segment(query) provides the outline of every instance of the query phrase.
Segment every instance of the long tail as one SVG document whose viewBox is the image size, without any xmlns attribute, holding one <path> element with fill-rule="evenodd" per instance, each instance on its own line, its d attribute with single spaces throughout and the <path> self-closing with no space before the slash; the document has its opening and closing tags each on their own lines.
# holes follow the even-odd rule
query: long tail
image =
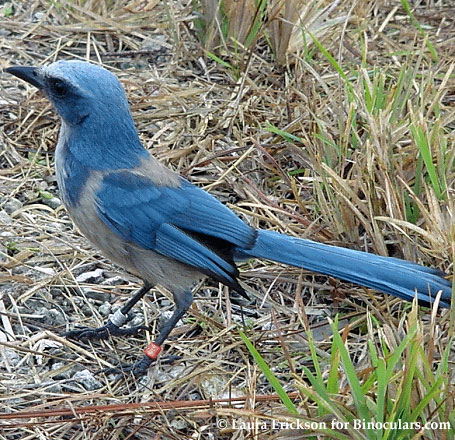
<svg viewBox="0 0 455 440">
<path fill-rule="evenodd" d="M 385 257 L 360 251 L 328 245 L 312 241 L 289 236 L 272 231 L 259 230 L 257 241 L 254 247 L 248 250 L 240 249 L 236 250 L 236 258 L 242 259 L 249 258 L 262 258 L 298 267 L 328 275 L 387 293 L 411 302 L 416 294 L 421 305 L 431 305 L 438 292 L 442 291 L 440 306 L 446 308 L 450 307 L 452 291 L 451 283 L 443 278 L 444 272 L 392 257 Z"/>
</svg>

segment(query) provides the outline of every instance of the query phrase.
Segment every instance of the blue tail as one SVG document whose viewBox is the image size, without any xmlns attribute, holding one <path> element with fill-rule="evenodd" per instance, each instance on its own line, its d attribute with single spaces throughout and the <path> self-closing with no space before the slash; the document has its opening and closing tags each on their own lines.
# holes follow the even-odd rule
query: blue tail
<svg viewBox="0 0 455 440">
<path fill-rule="evenodd" d="M 442 291 L 440 306 L 446 308 L 450 307 L 452 291 L 451 283 L 443 278 L 444 272 L 392 257 L 385 257 L 345 248 L 332 246 L 308 240 L 297 238 L 271 231 L 259 230 L 256 243 L 252 249 L 238 249 L 235 257 L 240 259 L 251 258 L 262 258 L 302 268 L 341 279 L 384 292 L 406 300 L 412 301 L 416 293 L 420 304 L 431 305 L 438 291 Z"/>
</svg>

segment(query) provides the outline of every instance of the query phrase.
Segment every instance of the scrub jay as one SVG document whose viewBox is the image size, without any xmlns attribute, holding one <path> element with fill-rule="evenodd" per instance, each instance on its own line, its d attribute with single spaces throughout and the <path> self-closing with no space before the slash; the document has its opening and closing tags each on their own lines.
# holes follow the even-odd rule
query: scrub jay
<svg viewBox="0 0 455 440">
<path fill-rule="evenodd" d="M 66 336 L 77 339 L 100 339 L 112 336 L 134 334 L 138 328 L 122 328 L 132 307 L 157 283 L 172 291 L 176 309 L 155 340 L 146 348 L 144 357 L 128 369 L 135 375 L 142 375 L 160 352 L 162 344 L 193 302 L 191 287 L 198 280 L 207 275 L 241 294 L 246 294 L 238 279 L 239 274 L 235 261 L 253 258 L 262 258 L 314 271 L 381 291 L 409 301 L 416 295 L 422 305 L 431 305 L 440 291 L 440 307 L 450 307 L 451 284 L 440 271 L 395 258 L 381 256 L 293 237 L 272 231 L 254 229 L 211 195 L 165 167 L 152 156 L 141 143 L 131 115 L 125 93 L 116 76 L 100 66 L 80 61 L 59 61 L 43 67 L 11 67 L 5 70 L 42 90 L 52 103 L 62 120 L 55 160 L 56 175 L 61 196 L 68 213 L 83 234 L 110 259 L 142 279 L 145 283 L 124 306 L 111 316 L 105 325 L 97 329 L 85 328 L 68 332 Z"/>
</svg>

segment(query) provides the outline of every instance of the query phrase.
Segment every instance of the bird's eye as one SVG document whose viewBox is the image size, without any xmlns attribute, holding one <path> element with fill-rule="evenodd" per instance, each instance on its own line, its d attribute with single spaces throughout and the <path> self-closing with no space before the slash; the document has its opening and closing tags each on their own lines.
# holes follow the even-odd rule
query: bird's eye
<svg viewBox="0 0 455 440">
<path fill-rule="evenodd" d="M 61 97 L 65 95 L 67 91 L 67 84 L 62 80 L 57 78 L 53 78 L 50 82 L 50 87 L 53 94 L 59 97 Z"/>
</svg>

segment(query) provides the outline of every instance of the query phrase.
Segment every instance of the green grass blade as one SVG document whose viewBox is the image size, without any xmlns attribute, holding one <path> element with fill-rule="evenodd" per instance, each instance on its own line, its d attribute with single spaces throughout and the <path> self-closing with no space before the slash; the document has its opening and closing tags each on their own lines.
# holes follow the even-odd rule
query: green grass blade
<svg viewBox="0 0 455 440">
<path fill-rule="evenodd" d="M 241 329 L 238 329 L 239 334 L 259 367 L 273 388 L 280 398 L 282 402 L 286 407 L 291 414 L 298 416 L 299 414 L 294 404 L 289 397 L 284 389 L 263 358 L 256 349 L 248 338 Z"/>
<path fill-rule="evenodd" d="M 267 122 L 265 128 L 270 132 L 276 134 L 280 136 L 284 139 L 289 142 L 295 142 L 302 143 L 302 139 L 299 137 L 280 129 Z"/>
<path fill-rule="evenodd" d="M 427 37 L 426 33 L 411 11 L 411 8 L 407 0 L 401 0 L 402 5 L 414 26 L 418 29 L 422 36 L 426 39 L 425 42 L 427 47 L 430 52 L 434 62 L 437 62 L 439 58 L 435 48 L 434 47 Z"/>
<path fill-rule="evenodd" d="M 213 53 L 209 51 L 205 51 L 206 55 L 213 60 L 219 64 L 229 69 L 233 69 L 233 66 L 229 63 L 223 60 L 219 57 Z"/>
<path fill-rule="evenodd" d="M 433 162 L 431 149 L 429 143 L 422 126 L 413 123 L 410 127 L 411 132 L 413 136 L 415 142 L 423 159 L 429 177 L 433 188 L 438 199 L 442 199 L 443 195 L 435 165 Z"/>
<path fill-rule="evenodd" d="M 356 373 L 355 368 L 351 360 L 348 352 L 338 332 L 337 325 L 337 319 L 331 325 L 333 333 L 333 340 L 341 354 L 342 364 L 352 391 L 353 398 L 358 412 L 359 418 L 363 420 L 367 423 L 372 419 L 366 402 L 365 395 L 363 394 L 361 385 Z M 373 430 L 367 428 L 366 432 L 369 439 L 374 439 L 375 435 Z"/>
</svg>

